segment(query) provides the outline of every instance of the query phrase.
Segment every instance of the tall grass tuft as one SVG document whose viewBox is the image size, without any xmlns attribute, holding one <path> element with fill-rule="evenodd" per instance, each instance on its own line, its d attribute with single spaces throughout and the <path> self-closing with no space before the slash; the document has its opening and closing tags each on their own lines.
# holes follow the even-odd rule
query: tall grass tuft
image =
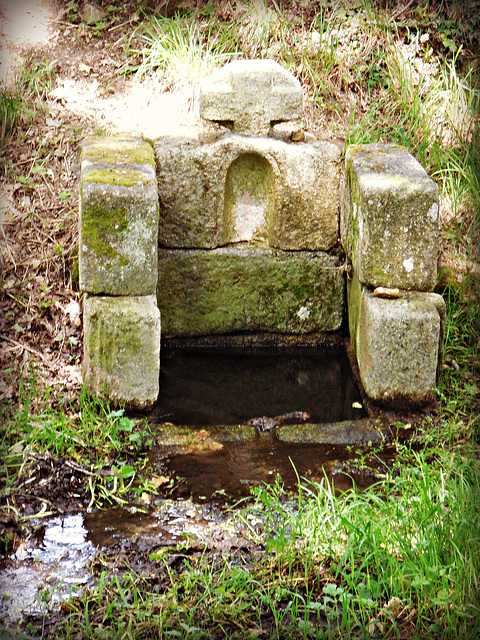
<svg viewBox="0 0 480 640">
<path fill-rule="evenodd" d="M 10 136 L 15 132 L 20 116 L 20 101 L 17 95 L 13 92 L 3 88 L 0 92 L 0 149 L 3 148 Z"/>
<path fill-rule="evenodd" d="M 193 14 L 189 20 L 177 15 L 172 18 L 155 18 L 144 33 L 140 37 L 143 47 L 136 52 L 142 54 L 142 61 L 137 72 L 137 77 L 142 78 L 152 73 L 160 74 L 164 88 L 183 92 L 191 101 L 191 109 L 195 108 L 201 78 L 210 75 L 212 71 L 232 58 L 231 39 L 228 28 L 218 34 L 212 24 L 203 23 L 195 19 Z"/>
</svg>

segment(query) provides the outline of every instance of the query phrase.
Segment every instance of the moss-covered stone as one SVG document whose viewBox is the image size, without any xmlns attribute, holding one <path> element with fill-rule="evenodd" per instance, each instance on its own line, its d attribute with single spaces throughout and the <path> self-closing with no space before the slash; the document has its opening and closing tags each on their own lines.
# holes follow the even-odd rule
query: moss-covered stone
<svg viewBox="0 0 480 640">
<path fill-rule="evenodd" d="M 346 154 L 346 175 L 341 211 L 341 224 L 342 242 L 361 283 L 374 287 L 397 287 L 401 289 L 427 291 L 432 289 L 436 281 L 438 229 L 438 189 L 418 162 L 403 148 L 396 145 L 371 144 L 348 147 Z"/>
<path fill-rule="evenodd" d="M 227 172 L 224 197 L 225 217 L 224 223 L 225 233 L 225 242 L 236 241 L 249 241 L 253 239 L 260 241 L 266 241 L 269 235 L 268 231 L 272 224 L 274 204 L 274 175 L 271 165 L 261 155 L 254 153 L 244 153 L 232 162 Z"/>
<path fill-rule="evenodd" d="M 123 186 L 127 187 L 147 185 L 152 185 L 156 181 L 150 176 L 146 176 L 143 172 L 124 168 L 108 167 L 110 168 L 98 169 L 92 169 L 84 173 L 83 182 L 98 183 Z"/>
<path fill-rule="evenodd" d="M 107 297 L 87 296 L 84 303 L 84 349 L 83 372 L 84 382 L 89 392 L 99 397 L 108 399 L 111 404 L 141 409 L 150 408 L 158 397 L 159 385 L 160 350 L 160 315 L 154 296 L 136 297 Z"/>
<path fill-rule="evenodd" d="M 93 252 L 97 258 L 106 260 L 112 265 L 117 264 L 120 266 L 124 266 L 128 264 L 127 258 L 117 251 L 112 244 L 112 239 L 117 234 L 125 233 L 128 228 L 128 210 L 123 206 L 114 209 L 110 209 L 106 206 L 98 203 L 89 205 L 85 204 L 81 223 L 82 225 L 82 240 Z"/>
<path fill-rule="evenodd" d="M 80 161 L 84 170 L 92 164 L 95 165 L 99 163 L 124 165 L 148 165 L 155 166 L 155 160 L 152 146 L 147 142 L 137 137 L 117 135 L 111 136 L 93 136 L 86 138 L 82 146 Z"/>
<path fill-rule="evenodd" d="M 349 286 L 349 311 L 351 335 L 358 363 L 360 377 L 366 393 L 372 400 L 389 405 L 411 405 L 428 401 L 436 384 L 442 356 L 443 329 L 445 316 L 443 300 L 439 294 L 401 291 L 397 299 L 378 297 L 357 281 Z"/>
<path fill-rule="evenodd" d="M 243 442 L 254 439 L 258 437 L 258 432 L 255 427 L 248 425 L 209 425 L 205 427 L 198 427 L 185 425 L 179 426 L 167 423 L 164 423 L 155 428 L 155 436 L 159 445 L 168 446 L 185 446 L 201 448 L 203 446 L 209 447 L 210 443 L 221 442 Z"/>
<path fill-rule="evenodd" d="M 311 423 L 284 425 L 276 428 L 275 433 L 280 441 L 292 443 L 309 443 L 345 446 L 371 446 L 378 447 L 387 440 L 388 436 L 373 419 L 362 419 L 330 423 L 312 424 Z"/>
<path fill-rule="evenodd" d="M 238 331 L 264 331 L 303 334 L 313 331 L 336 331 L 340 326 L 343 315 L 343 271 L 336 258 L 320 252 L 289 252 L 251 247 L 230 247 L 211 251 L 201 250 L 159 250 L 158 304 L 161 311 L 165 337 L 226 333 Z"/>
<path fill-rule="evenodd" d="M 153 152 L 149 144 L 135 139 L 111 140 L 107 138 L 84 145 L 82 165 L 79 235 L 79 277 L 81 290 L 94 294 L 125 295 L 147 295 L 155 292 L 157 279 L 158 203 L 155 174 L 152 164 Z M 131 161 L 130 165 L 121 164 L 122 159 Z M 118 160 L 118 164 L 107 164 L 106 161 Z M 133 161 L 145 160 L 144 164 Z"/>
<path fill-rule="evenodd" d="M 350 338 L 352 347 L 356 354 L 357 349 L 358 335 L 360 324 L 360 310 L 363 287 L 354 273 L 347 281 L 347 308 Z"/>
</svg>

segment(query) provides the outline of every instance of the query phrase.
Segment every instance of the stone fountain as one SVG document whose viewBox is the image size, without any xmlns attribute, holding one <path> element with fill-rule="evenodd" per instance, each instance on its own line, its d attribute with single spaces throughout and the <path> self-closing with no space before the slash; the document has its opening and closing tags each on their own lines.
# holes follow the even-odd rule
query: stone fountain
<svg viewBox="0 0 480 640">
<path fill-rule="evenodd" d="M 193 339 L 243 344 L 324 344 L 338 335 L 346 318 L 364 392 L 372 401 L 387 405 L 414 405 L 427 401 L 435 387 L 442 355 L 445 306 L 442 297 L 432 292 L 436 282 L 439 196 L 437 186 L 407 150 L 395 145 L 367 144 L 347 147 L 344 157 L 337 146 L 301 131 L 302 89 L 295 77 L 271 60 L 248 60 L 229 63 L 201 86 L 200 113 L 204 119 L 219 125 L 206 134 L 166 135 L 152 142 L 130 136 L 90 137 L 82 148 L 79 258 L 81 291 L 84 295 L 84 381 L 88 390 L 114 404 L 148 410 L 158 398 L 161 339 Z"/>
</svg>

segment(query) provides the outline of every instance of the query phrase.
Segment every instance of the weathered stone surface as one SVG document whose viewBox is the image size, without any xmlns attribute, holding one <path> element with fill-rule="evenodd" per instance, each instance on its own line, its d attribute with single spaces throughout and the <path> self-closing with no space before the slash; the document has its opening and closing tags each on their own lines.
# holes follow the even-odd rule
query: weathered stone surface
<svg viewBox="0 0 480 640">
<path fill-rule="evenodd" d="M 338 240 L 338 192 L 340 176 L 340 151 L 334 144 L 318 141 L 310 143 L 290 143 L 270 138 L 247 138 L 229 134 L 211 143 L 203 144 L 190 138 L 167 137 L 156 143 L 155 150 L 160 209 L 159 241 L 161 245 L 174 248 L 212 248 L 231 243 L 251 241 L 282 249 L 329 250 Z"/>
<path fill-rule="evenodd" d="M 428 399 L 437 382 L 437 374 L 442 355 L 443 331 L 445 312 L 445 304 L 442 297 L 433 293 L 402 291 L 398 299 L 376 297 L 355 278 L 348 286 L 349 323 L 351 340 L 358 362 L 361 380 L 367 394 L 371 399 L 389 404 L 404 402 L 408 404 L 420 403 Z"/>
<path fill-rule="evenodd" d="M 235 132 L 244 135 L 262 135 L 267 133 L 272 124 L 302 118 L 302 91 L 300 83 L 288 71 L 272 60 L 237 60 L 226 65 L 200 85 L 200 115 L 205 119 L 225 124 L 230 124 Z"/>
<path fill-rule="evenodd" d="M 305 443 L 347 446 L 372 446 L 377 447 L 388 440 L 389 434 L 383 432 L 381 426 L 371 419 L 362 419 L 340 422 L 315 424 L 309 423 L 283 425 L 276 428 L 274 432 L 274 437 L 283 442 L 294 443 Z M 155 428 L 157 444 L 166 447 L 173 446 L 200 451 L 204 450 L 215 451 L 215 443 L 240 442 L 247 442 L 262 437 L 270 437 L 269 433 L 261 434 L 255 427 L 248 425 L 210 425 L 206 427 L 182 426 L 163 424 Z"/>
<path fill-rule="evenodd" d="M 392 145 L 369 144 L 348 147 L 346 154 L 346 179 L 341 200 L 341 237 L 343 245 L 361 282 L 374 287 L 384 287 L 427 291 L 433 288 L 436 281 L 438 230 L 438 188 L 418 162 L 403 148 Z"/>
<path fill-rule="evenodd" d="M 343 313 L 343 270 L 337 259 L 318 252 L 289 252 L 251 247 L 230 247 L 213 250 L 159 250 L 158 305 L 162 313 L 163 333 L 165 337 L 188 335 L 202 335 L 243 331 L 267 331 L 287 333 L 306 333 L 312 331 L 336 331 L 340 326 Z"/>
<path fill-rule="evenodd" d="M 157 306 L 155 296 L 135 297 L 119 297 L 87 296 L 84 303 L 84 382 L 89 392 L 99 397 L 106 397 L 113 404 L 141 409 L 149 408 L 157 399 L 159 390 L 160 344 L 160 313 Z"/>
<path fill-rule="evenodd" d="M 130 169 L 140 171 L 150 171 L 155 168 L 155 160 L 152 146 L 140 137 L 125 135 L 111 135 L 107 136 L 89 136 L 83 142 L 80 160 L 82 172 L 97 168 L 109 168 L 113 165 L 120 169 Z"/>
<path fill-rule="evenodd" d="M 89 138 L 84 145 L 81 158 L 82 171 L 79 234 L 79 272 L 81 290 L 95 294 L 126 295 L 146 295 L 155 293 L 157 274 L 158 216 L 158 200 L 153 151 L 149 144 L 137 138 Z"/>
<path fill-rule="evenodd" d="M 312 424 L 294 424 L 277 427 L 275 434 L 280 441 L 292 443 L 309 443 L 345 446 L 379 446 L 387 440 L 387 436 L 373 419 L 360 419 L 330 423 Z"/>
<path fill-rule="evenodd" d="M 239 425 L 209 425 L 205 427 L 200 427 L 185 425 L 180 426 L 172 425 L 167 423 L 156 427 L 155 434 L 157 443 L 162 446 L 187 446 L 201 449 L 205 443 L 207 449 L 212 442 L 243 442 L 258 438 L 258 432 L 256 428 L 247 424 Z"/>
</svg>

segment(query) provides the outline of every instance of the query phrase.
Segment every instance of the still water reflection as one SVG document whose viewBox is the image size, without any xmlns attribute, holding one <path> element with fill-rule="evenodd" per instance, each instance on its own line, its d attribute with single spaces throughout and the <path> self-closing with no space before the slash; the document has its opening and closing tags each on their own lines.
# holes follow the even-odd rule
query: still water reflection
<svg viewBox="0 0 480 640">
<path fill-rule="evenodd" d="M 162 351 L 159 401 L 152 415 L 153 421 L 166 419 L 174 424 L 206 425 L 211 424 L 239 424 L 258 416 L 275 416 L 294 411 L 305 411 L 310 414 L 312 422 L 333 422 L 359 418 L 364 415 L 352 405 L 361 400 L 352 376 L 349 362 L 343 348 L 291 352 L 283 351 L 272 354 L 235 352 L 221 353 L 176 350 Z"/>
</svg>

